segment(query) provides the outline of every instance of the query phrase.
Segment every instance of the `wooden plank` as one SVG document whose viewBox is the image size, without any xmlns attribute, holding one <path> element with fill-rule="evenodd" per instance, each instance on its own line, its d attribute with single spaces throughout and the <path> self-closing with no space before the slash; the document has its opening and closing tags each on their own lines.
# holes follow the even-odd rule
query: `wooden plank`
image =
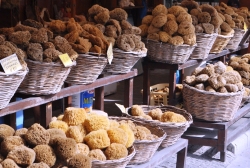
<svg viewBox="0 0 250 168">
<path fill-rule="evenodd" d="M 154 155 L 150 160 L 149 162 L 143 164 L 137 165 L 129 165 L 125 168 L 152 168 L 157 166 L 158 165 L 159 165 L 171 156 L 175 154 L 183 149 L 187 148 L 188 144 L 188 141 L 184 139 L 179 139 L 174 145 L 164 148 L 159 148 Z M 180 159 L 183 159 L 185 162 L 186 157 L 182 157 L 182 158 L 179 155 L 179 162 L 181 161 Z"/>
<path fill-rule="evenodd" d="M 84 91 L 90 90 L 107 85 L 121 81 L 137 76 L 137 69 L 135 69 L 130 72 L 126 74 L 114 75 L 113 75 L 98 79 L 93 83 L 88 85 L 75 85 L 67 88 L 63 88 L 60 92 L 56 94 L 38 97 L 34 97 L 26 98 L 22 100 L 15 102 L 10 103 L 8 106 L 3 109 L 0 110 L 0 117 L 3 116 L 14 113 L 17 111 L 26 109 L 44 104 L 55 101 L 56 100 L 71 96 L 72 95 L 77 94 Z"/>
<path fill-rule="evenodd" d="M 124 94 L 125 92 L 124 97 L 124 103 L 125 107 L 131 107 L 133 104 L 133 80 L 134 82 L 133 78 L 129 79 L 128 79 L 124 81 Z"/>
</svg>

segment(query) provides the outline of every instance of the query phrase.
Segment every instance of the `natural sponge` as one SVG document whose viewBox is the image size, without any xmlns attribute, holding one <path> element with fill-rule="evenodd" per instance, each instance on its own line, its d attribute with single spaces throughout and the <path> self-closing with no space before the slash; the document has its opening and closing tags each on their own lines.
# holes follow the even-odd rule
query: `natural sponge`
<svg viewBox="0 0 250 168">
<path fill-rule="evenodd" d="M 59 120 L 54 120 L 56 121 L 52 121 L 49 123 L 49 127 L 50 129 L 54 128 L 59 129 L 65 132 L 68 130 L 68 124 L 66 122 Z"/>
<path fill-rule="evenodd" d="M 32 125 L 28 130 L 24 137 L 26 141 L 29 145 L 35 146 L 41 144 L 48 144 L 50 139 L 50 134 L 39 124 L 36 123 Z"/>
<path fill-rule="evenodd" d="M 5 159 L 5 160 L 1 162 L 2 167 L 5 168 L 19 168 L 19 166 L 11 159 Z"/>
<path fill-rule="evenodd" d="M 89 157 L 93 160 L 97 160 L 104 161 L 106 160 L 106 156 L 104 154 L 102 150 L 98 149 L 94 149 L 89 152 L 88 157 Z"/>
<path fill-rule="evenodd" d="M 119 21 L 126 20 L 127 20 L 128 16 L 127 12 L 121 8 L 117 8 L 113 9 L 112 11 L 110 11 L 109 15 L 110 13 L 110 17 L 111 19 L 115 19 Z"/>
<path fill-rule="evenodd" d="M 137 105 L 133 105 L 131 108 L 131 114 L 134 116 L 141 116 L 145 115 L 145 114 L 141 106 Z"/>
<path fill-rule="evenodd" d="M 164 122 L 186 122 L 186 120 L 184 116 L 180 114 L 179 114 L 169 111 L 165 112 L 164 112 L 161 117 L 161 121 Z"/>
<path fill-rule="evenodd" d="M 75 155 L 71 158 L 70 159 L 68 162 L 68 167 L 71 168 L 90 168 L 92 167 L 92 163 L 90 158 L 89 157 L 82 154 L 77 154 Z"/>
<path fill-rule="evenodd" d="M 158 5 L 153 9 L 152 14 L 154 17 L 162 13 L 165 14 L 169 13 L 168 12 L 167 9 L 165 5 L 160 4 Z"/>
<path fill-rule="evenodd" d="M 23 139 L 21 137 L 17 136 L 9 136 L 7 137 L 2 141 L 1 146 L 1 150 L 0 148 L 1 153 L 3 156 L 7 156 L 8 153 L 16 147 L 21 145 L 25 145 L 25 143 Z"/>
<path fill-rule="evenodd" d="M 72 138 L 78 143 L 83 142 L 84 137 L 86 134 L 86 132 L 82 124 L 81 124 L 77 126 L 70 126 L 66 133 L 67 137 Z"/>
<path fill-rule="evenodd" d="M 117 143 L 121 144 L 126 145 L 126 144 L 128 140 L 128 136 L 124 130 L 120 128 L 112 128 L 107 131 L 107 132 L 110 139 L 110 143 Z"/>
<path fill-rule="evenodd" d="M 89 116 L 86 120 L 85 119 L 84 126 L 87 132 L 89 132 L 99 130 L 101 129 L 108 130 L 110 125 L 109 120 L 106 116 L 100 115 L 91 115 L 93 116 Z"/>
<path fill-rule="evenodd" d="M 55 147 L 55 153 L 58 158 L 64 160 L 66 160 L 72 157 L 76 154 L 77 150 L 77 144 L 74 139 L 70 138 L 62 138 L 58 139 L 56 144 Z"/>
<path fill-rule="evenodd" d="M 38 145 L 32 150 L 34 150 L 36 154 L 35 159 L 35 161 L 39 163 L 39 162 L 43 162 L 47 164 L 50 168 L 51 167 L 55 164 L 56 160 L 56 156 L 53 149 L 48 145 Z"/>
<path fill-rule="evenodd" d="M 11 127 L 5 124 L 0 124 L 0 141 L 1 143 L 4 139 L 5 138 L 9 136 L 12 136 L 15 132 L 15 130 Z"/>
<path fill-rule="evenodd" d="M 62 121 L 66 122 L 69 126 L 72 126 L 82 124 L 85 120 L 86 116 L 86 112 L 84 108 L 77 108 L 73 107 L 69 107 L 65 109 L 63 119 L 62 117 Z"/>
<path fill-rule="evenodd" d="M 32 164 L 35 160 L 35 155 L 36 155 L 34 151 L 34 150 L 22 145 L 23 146 L 18 146 L 8 153 L 7 158 L 10 159 L 14 160 L 18 165 L 24 166 L 28 166 Z"/>
<path fill-rule="evenodd" d="M 108 147 L 110 144 L 110 140 L 109 138 L 106 130 L 100 129 L 102 130 L 93 131 L 89 133 L 89 134 L 85 136 L 84 140 L 86 143 L 90 148 L 91 149 L 102 149 Z"/>
<path fill-rule="evenodd" d="M 77 147 L 80 154 L 81 153 L 85 155 L 88 155 L 90 150 L 89 149 L 88 145 L 87 145 L 83 143 L 77 143 Z"/>
<path fill-rule="evenodd" d="M 127 148 L 132 146 L 135 140 L 134 134 L 132 130 L 129 126 L 128 124 L 124 123 L 123 123 L 118 127 L 125 131 L 128 137 L 127 143 L 125 145 Z"/>
<path fill-rule="evenodd" d="M 106 152 L 104 152 L 108 160 L 114 160 L 126 157 L 128 155 L 128 151 L 126 147 L 124 145 L 116 143 L 112 143 L 105 151 Z"/>
</svg>

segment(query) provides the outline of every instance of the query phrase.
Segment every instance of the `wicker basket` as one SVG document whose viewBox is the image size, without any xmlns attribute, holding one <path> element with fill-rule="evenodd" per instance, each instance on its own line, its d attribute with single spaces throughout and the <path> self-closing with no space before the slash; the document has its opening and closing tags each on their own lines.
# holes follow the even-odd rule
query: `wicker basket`
<svg viewBox="0 0 250 168">
<path fill-rule="evenodd" d="M 233 36 L 234 35 L 226 36 L 222 35 L 218 35 L 216 38 L 216 39 L 210 51 L 210 53 L 219 53 L 226 47 L 230 40 Z"/>
<path fill-rule="evenodd" d="M 249 41 L 250 32 L 250 28 L 249 30 L 248 28 L 242 39 L 239 45 L 243 45 Z"/>
<path fill-rule="evenodd" d="M 146 123 L 151 125 L 158 126 L 163 129 L 166 133 L 167 135 L 165 139 L 162 142 L 161 146 L 163 147 L 167 147 L 174 144 L 182 135 L 187 129 L 193 121 L 191 114 L 190 114 L 186 111 L 175 107 L 173 106 L 155 106 L 141 105 L 145 114 L 148 114 L 151 110 L 156 108 L 160 108 L 163 112 L 170 111 L 183 115 L 186 118 L 187 122 L 179 123 L 165 122 L 161 122 L 157 120 L 147 120 L 140 118 L 135 117 L 131 115 L 129 115 L 127 116 L 135 120 Z M 131 108 L 128 108 L 127 110 L 128 114 L 131 114 Z"/>
<path fill-rule="evenodd" d="M 190 56 L 196 46 L 197 45 L 192 46 L 188 45 L 173 45 L 156 41 L 151 40 L 143 39 L 144 42 L 146 47 L 148 50 L 148 54 L 147 54 L 149 58 L 150 59 L 154 61 L 159 62 L 174 64 L 181 64 L 186 62 Z"/>
<path fill-rule="evenodd" d="M 23 80 L 25 76 L 28 72 L 28 69 L 22 69 L 13 74 L 8 75 L 3 72 L 0 72 L 0 80 L 0 109 L 2 109 L 8 105 L 11 99 L 15 93 L 19 86 Z"/>
<path fill-rule="evenodd" d="M 141 125 L 149 129 L 153 134 L 158 136 L 160 138 L 153 140 L 135 140 L 133 145 L 134 145 L 136 152 L 135 156 L 130 160 L 129 165 L 141 164 L 147 162 L 151 159 L 158 148 L 161 144 L 164 139 L 165 139 L 167 135 L 164 131 L 164 130 L 157 126 L 152 125 L 145 123 L 136 121 L 132 121 L 137 125 Z M 126 117 L 109 117 L 110 119 L 119 121 L 124 120 L 131 120 L 130 118 Z"/>
<path fill-rule="evenodd" d="M 74 85 L 89 84 L 94 82 L 102 72 L 105 67 L 107 63 L 107 59 L 106 56 L 99 56 L 91 54 L 79 54 L 79 55 L 76 61 L 77 61 L 77 65 L 73 67 L 72 68 L 66 80 L 66 82 Z"/>
<path fill-rule="evenodd" d="M 110 160 L 102 161 L 96 160 L 92 161 L 92 168 L 125 168 L 129 162 L 134 156 L 136 152 L 134 147 L 133 146 L 127 150 L 129 150 L 129 155 L 127 157 L 115 160 Z"/>
<path fill-rule="evenodd" d="M 241 103 L 244 91 L 244 89 L 241 91 L 234 93 L 226 93 L 210 92 L 202 90 L 197 89 L 184 83 L 183 93 L 184 105 L 185 109 L 195 117 L 203 120 L 216 122 L 229 121 L 233 118 L 235 113 L 238 109 Z"/>
<path fill-rule="evenodd" d="M 125 52 L 119 49 L 115 48 L 113 51 L 113 59 L 111 64 L 107 64 L 105 68 L 104 67 L 104 72 L 107 73 L 117 74 L 126 73 L 130 72 L 132 68 L 139 60 L 141 58 L 146 56 L 146 49 L 145 52 Z"/>
<path fill-rule="evenodd" d="M 197 45 L 194 49 L 189 59 L 200 59 L 202 60 L 207 58 L 212 47 L 212 46 L 214 43 L 218 34 L 214 33 L 215 34 L 196 33 L 196 39 Z"/>
<path fill-rule="evenodd" d="M 71 67 L 65 67 L 60 63 L 48 63 L 36 61 L 28 60 L 26 60 L 29 69 L 29 73 L 28 73 L 18 89 L 19 93 L 35 95 L 45 95 L 54 94 L 59 92 L 71 69 Z"/>
<path fill-rule="evenodd" d="M 244 29 L 234 29 L 234 35 L 229 42 L 225 48 L 230 50 L 234 50 L 237 49 L 240 43 L 246 32 Z"/>
</svg>

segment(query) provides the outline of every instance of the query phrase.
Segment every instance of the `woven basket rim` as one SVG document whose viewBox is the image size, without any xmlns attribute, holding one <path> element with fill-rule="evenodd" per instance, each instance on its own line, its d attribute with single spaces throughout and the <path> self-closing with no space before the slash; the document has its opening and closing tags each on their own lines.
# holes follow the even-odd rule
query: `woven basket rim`
<svg viewBox="0 0 250 168">
<path fill-rule="evenodd" d="M 210 95 L 225 97 L 237 95 L 242 93 L 243 91 L 244 93 L 244 86 L 241 90 L 241 91 L 226 93 L 215 92 L 211 92 L 203 90 L 198 89 L 189 85 L 184 82 L 186 81 L 183 81 L 183 84 L 184 86 L 189 88 L 190 89 L 203 94 Z"/>
<path fill-rule="evenodd" d="M 114 48 L 113 51 L 114 52 L 128 54 L 132 54 L 136 57 L 145 57 L 147 54 L 147 52 L 139 52 L 131 51 L 127 52 L 122 50 L 118 48 Z"/>
<path fill-rule="evenodd" d="M 226 38 L 231 38 L 235 35 L 234 34 L 230 35 L 224 35 L 218 34 L 217 37 Z"/>
<path fill-rule="evenodd" d="M 161 126 L 174 127 L 180 127 L 189 125 L 193 123 L 192 115 L 185 110 L 183 109 L 178 108 L 174 106 L 167 105 L 159 106 L 142 105 L 140 105 L 141 107 L 154 108 L 170 108 L 176 110 L 172 112 L 174 112 L 177 111 L 182 113 L 186 115 L 187 116 L 183 116 L 185 117 L 187 121 L 185 122 L 176 123 L 174 122 L 162 122 L 158 120 L 149 120 L 138 118 L 135 117 L 129 114 L 128 111 L 131 107 L 130 107 L 126 109 L 127 113 L 124 115 L 128 115 L 127 116 L 139 121 L 148 123 L 153 124 L 154 124 L 161 127 Z"/>
<path fill-rule="evenodd" d="M 28 67 L 24 68 L 23 68 L 19 70 L 14 73 L 10 74 L 7 74 L 1 71 L 0 72 L 0 76 L 5 76 L 18 75 L 26 72 L 29 71 Z"/>
<path fill-rule="evenodd" d="M 134 157 L 135 153 L 136 155 L 136 151 L 134 147 L 135 146 L 133 146 L 128 149 L 133 151 L 127 156 L 126 157 L 114 160 L 105 160 L 107 161 L 94 160 L 93 159 L 92 164 L 93 162 L 97 164 L 104 164 L 115 163 L 120 164 L 117 162 L 122 162 L 127 161 Z"/>
<path fill-rule="evenodd" d="M 162 131 L 163 132 L 163 136 L 160 137 L 157 135 L 159 138 L 152 140 L 135 140 L 134 143 L 153 143 L 158 142 L 166 138 L 167 134 L 166 133 L 163 129 L 158 126 L 156 126 L 148 125 L 152 127 L 157 127 L 157 129 Z M 112 116 L 108 118 L 112 119 L 127 120 L 132 120 L 133 122 L 137 122 L 143 125 L 144 125 L 148 124 L 146 122 L 142 122 L 137 120 L 135 120 L 132 118 L 124 117 L 120 117 Z"/>
<path fill-rule="evenodd" d="M 206 33 L 195 33 L 196 35 L 209 36 L 217 36 L 219 34 L 217 33 L 208 34 Z"/>
<path fill-rule="evenodd" d="M 193 45 L 192 46 L 187 44 L 177 45 L 175 45 L 163 42 L 158 41 L 145 38 L 144 38 L 146 42 L 150 41 L 151 42 L 158 43 L 171 46 L 174 47 L 182 46 L 187 47 L 193 47 L 197 46 L 197 43 L 196 43 Z"/>
<path fill-rule="evenodd" d="M 91 52 L 87 52 L 89 53 L 78 53 L 78 56 L 84 56 L 82 55 L 87 56 L 91 56 L 98 57 L 103 58 L 101 57 L 106 58 L 107 58 L 107 55 L 105 54 L 99 54 Z"/>
<path fill-rule="evenodd" d="M 24 60 L 27 62 L 31 62 L 35 64 L 44 65 L 57 66 L 61 66 L 59 67 L 64 66 L 61 62 L 44 62 L 36 61 L 28 59 Z M 74 66 L 75 64 L 76 66 L 76 61 L 72 61 Z"/>
</svg>

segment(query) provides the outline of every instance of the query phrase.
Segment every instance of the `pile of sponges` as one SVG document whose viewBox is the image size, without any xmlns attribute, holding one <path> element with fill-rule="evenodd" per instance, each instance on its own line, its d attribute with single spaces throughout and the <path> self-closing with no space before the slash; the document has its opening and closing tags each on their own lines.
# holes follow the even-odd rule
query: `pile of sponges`
<svg viewBox="0 0 250 168">
<path fill-rule="evenodd" d="M 141 36 L 151 40 L 159 41 L 167 43 L 174 45 L 180 45 L 185 44 L 192 45 L 196 44 L 195 28 L 192 24 L 192 18 L 190 14 L 188 14 L 186 9 L 180 6 L 172 6 L 171 8 L 167 9 L 164 5 L 160 4 L 155 7 L 152 12 L 152 15 L 146 15 L 142 20 L 142 25 L 139 26 L 142 32 L 141 31 Z"/>
<path fill-rule="evenodd" d="M 214 64 L 209 64 L 205 67 L 204 68 L 200 67 L 196 68 L 193 72 L 191 76 L 186 76 L 185 81 L 185 83 L 196 88 L 200 90 L 204 90 L 210 92 L 216 92 L 225 93 L 242 91 L 243 87 L 243 83 L 241 82 L 241 78 L 240 74 L 236 71 L 233 70 L 230 66 L 228 67 L 223 63 L 220 61 Z"/>
<path fill-rule="evenodd" d="M 133 105 L 131 108 L 131 112 L 130 110 L 131 115 L 137 118 L 148 120 L 157 120 L 161 122 L 167 122 L 178 123 L 185 122 L 187 121 L 185 117 L 183 115 L 176 113 L 172 111 L 167 111 L 163 112 L 160 108 L 156 108 L 151 110 L 146 114 L 143 109 L 140 105 Z"/>
</svg>

